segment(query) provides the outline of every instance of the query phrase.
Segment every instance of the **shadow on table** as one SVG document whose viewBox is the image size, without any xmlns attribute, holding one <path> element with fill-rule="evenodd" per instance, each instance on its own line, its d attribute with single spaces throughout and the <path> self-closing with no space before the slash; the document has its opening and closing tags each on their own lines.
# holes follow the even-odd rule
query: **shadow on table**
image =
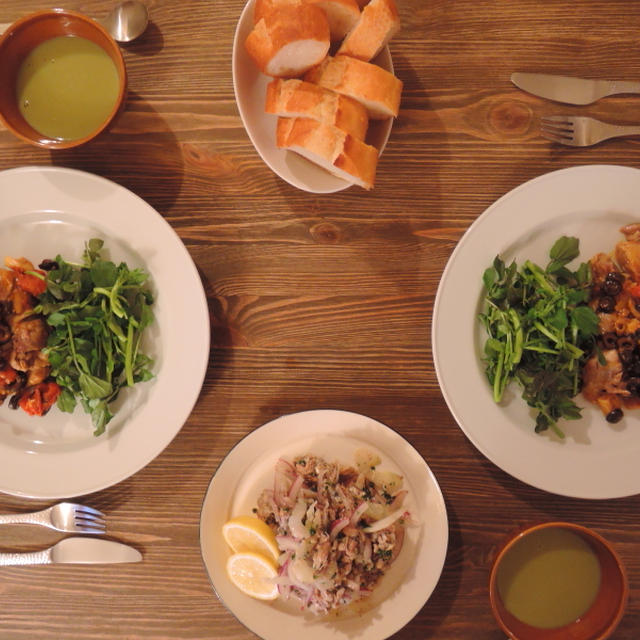
<svg viewBox="0 0 640 640">
<path fill-rule="evenodd" d="M 125 55 L 130 54 L 142 57 L 149 57 L 160 53 L 164 47 L 164 38 L 160 29 L 152 20 L 150 20 L 144 33 L 136 39 L 129 43 L 120 43 Z"/>
<path fill-rule="evenodd" d="M 107 178 L 127 188 L 146 201 L 163 215 L 170 210 L 180 193 L 184 177 L 184 166 L 181 149 L 176 137 L 164 119 L 145 101 L 137 94 L 130 92 L 125 110 L 119 115 L 112 128 L 87 145 L 72 149 L 51 151 L 51 164 L 90 172 Z"/>
</svg>

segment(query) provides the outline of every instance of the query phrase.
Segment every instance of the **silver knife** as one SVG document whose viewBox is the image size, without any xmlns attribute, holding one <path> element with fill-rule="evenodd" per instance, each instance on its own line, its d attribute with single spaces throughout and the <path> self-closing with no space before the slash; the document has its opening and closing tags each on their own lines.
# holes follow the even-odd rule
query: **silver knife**
<svg viewBox="0 0 640 640">
<path fill-rule="evenodd" d="M 518 72 L 512 74 L 511 80 L 517 87 L 537 96 L 559 102 L 577 105 L 586 105 L 595 102 L 601 98 L 609 95 L 625 93 L 636 94 L 640 93 L 640 82 L 587 79 L 556 75 L 533 73 L 524 73 Z"/>
<path fill-rule="evenodd" d="M 37 552 L 11 553 L 0 553 L 0 566 L 49 564 L 64 563 L 84 564 L 113 563 L 128 563 L 141 561 L 142 557 L 139 551 L 127 545 L 113 541 L 94 538 L 69 537 L 62 540 L 51 547 Z"/>
</svg>

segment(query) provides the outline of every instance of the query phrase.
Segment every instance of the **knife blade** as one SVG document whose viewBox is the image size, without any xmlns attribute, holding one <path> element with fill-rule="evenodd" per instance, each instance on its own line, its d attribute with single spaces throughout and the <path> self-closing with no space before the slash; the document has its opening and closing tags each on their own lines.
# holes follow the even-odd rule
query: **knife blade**
<svg viewBox="0 0 640 640">
<path fill-rule="evenodd" d="M 14 553 L 0 553 L 0 566 L 50 564 L 66 563 L 79 564 L 94 564 L 127 563 L 138 562 L 142 560 L 142 554 L 132 547 L 114 541 L 92 538 L 69 537 L 46 549 L 36 552 Z"/>
<path fill-rule="evenodd" d="M 511 82 L 519 88 L 540 97 L 559 102 L 576 105 L 585 105 L 590 104 L 606 96 L 615 94 L 628 93 L 636 94 L 640 93 L 640 82 L 588 79 L 557 75 L 534 73 L 515 72 L 511 76 Z"/>
</svg>

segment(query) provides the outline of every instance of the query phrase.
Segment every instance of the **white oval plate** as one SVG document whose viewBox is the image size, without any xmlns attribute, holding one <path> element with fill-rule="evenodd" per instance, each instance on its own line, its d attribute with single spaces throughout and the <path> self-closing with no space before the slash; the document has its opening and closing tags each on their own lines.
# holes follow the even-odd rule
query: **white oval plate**
<svg viewBox="0 0 640 640">
<path fill-rule="evenodd" d="M 235 96 L 241 118 L 248 135 L 255 148 L 263 160 L 274 173 L 293 186 L 312 193 L 333 193 L 349 188 L 352 184 L 333 175 L 294 152 L 277 148 L 275 140 L 277 117 L 264 111 L 267 86 L 272 78 L 262 74 L 246 51 L 244 43 L 253 26 L 253 10 L 255 0 L 248 0 L 238 22 L 233 43 L 232 70 Z M 383 120 L 370 120 L 366 142 L 378 148 L 381 156 L 390 134 L 393 118 Z M 388 47 L 385 47 L 373 62 L 393 74 L 393 66 Z"/>
<path fill-rule="evenodd" d="M 640 221 L 640 170 L 606 164 L 565 169 L 546 174 L 521 185 L 497 200 L 468 229 L 451 255 L 442 277 L 435 300 L 432 340 L 436 372 L 444 397 L 457 423 L 473 444 L 490 460 L 509 474 L 533 486 L 556 494 L 580 498 L 603 499 L 632 495 L 640 492 L 640 475 L 637 470 L 640 457 L 640 411 L 627 411 L 622 422 L 611 426 L 599 410 L 578 395 L 577 404 L 584 407 L 580 421 L 561 421 L 566 436 L 563 441 L 549 432 L 540 435 L 533 432 L 534 418 L 514 385 L 512 394 L 500 405 L 494 404 L 481 359 L 487 334 L 477 318 L 483 303 L 482 274 L 499 253 L 508 264 L 513 258 L 520 264 L 526 257 L 544 266 L 549 261 L 548 252 L 555 240 L 565 234 L 580 239 L 580 261 L 586 261 L 597 252 L 610 252 L 622 237 L 618 229 L 627 223 Z"/>
<path fill-rule="evenodd" d="M 59 254 L 71 260 L 80 260 L 86 240 L 95 237 L 103 238 L 111 259 L 144 269 L 151 275 L 150 284 L 155 296 L 154 308 L 155 320 L 145 336 L 144 351 L 154 358 L 154 380 L 121 391 L 117 412 L 102 436 L 94 437 L 90 417 L 79 406 L 73 414 L 62 413 L 55 406 L 45 417 L 32 417 L 19 410 L 10 410 L 6 402 L 0 409 L 0 491 L 31 498 L 54 499 L 82 495 L 108 487 L 128 477 L 146 465 L 168 445 L 187 419 L 198 396 L 208 364 L 210 329 L 207 305 L 202 285 L 193 261 L 176 233 L 154 209 L 130 191 L 106 179 L 81 171 L 51 167 L 26 167 L 0 172 L 0 256 L 24 256 L 36 263 Z"/>
<path fill-rule="evenodd" d="M 424 605 L 438 582 L 445 559 L 448 540 L 448 526 L 446 508 L 438 483 L 422 457 L 405 439 L 388 427 L 370 418 L 355 413 L 333 410 L 313 410 L 280 417 L 254 430 L 233 448 L 215 472 L 204 499 L 200 525 L 200 541 L 203 560 L 214 589 L 218 596 L 240 622 L 265 640 L 300 638 L 307 640 L 345 640 L 358 637 L 376 640 L 387 638 L 408 623 Z M 301 612 L 294 604 L 279 600 L 267 602 L 252 599 L 241 592 L 226 578 L 225 565 L 230 552 L 221 534 L 222 525 L 231 517 L 251 512 L 262 489 L 272 486 L 275 462 L 282 456 L 289 458 L 308 452 L 346 464 L 353 464 L 353 453 L 362 446 L 378 452 L 382 460 L 380 467 L 401 473 L 409 493 L 407 505 L 417 524 L 408 528 L 401 553 L 370 597 L 354 611 L 324 618 Z"/>
</svg>

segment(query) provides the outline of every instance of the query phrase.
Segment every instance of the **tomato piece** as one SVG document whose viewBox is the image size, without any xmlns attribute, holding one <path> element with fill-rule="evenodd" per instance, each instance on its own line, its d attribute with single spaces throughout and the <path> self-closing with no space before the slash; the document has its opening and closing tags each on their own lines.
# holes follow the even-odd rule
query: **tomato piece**
<svg viewBox="0 0 640 640">
<path fill-rule="evenodd" d="M 7 365 L 4 369 L 0 369 L 0 383 L 4 385 L 8 385 L 12 384 L 16 381 L 17 377 L 17 372 L 11 367 Z"/>
<path fill-rule="evenodd" d="M 43 382 L 27 390 L 22 394 L 18 402 L 19 406 L 30 415 L 41 416 L 45 414 L 56 401 L 61 391 L 60 386 L 54 382 Z"/>
<path fill-rule="evenodd" d="M 30 274 L 18 272 L 16 275 L 16 284 L 23 290 L 35 296 L 40 295 L 46 291 L 47 286 L 45 280 L 40 278 L 37 276 Z"/>
</svg>

